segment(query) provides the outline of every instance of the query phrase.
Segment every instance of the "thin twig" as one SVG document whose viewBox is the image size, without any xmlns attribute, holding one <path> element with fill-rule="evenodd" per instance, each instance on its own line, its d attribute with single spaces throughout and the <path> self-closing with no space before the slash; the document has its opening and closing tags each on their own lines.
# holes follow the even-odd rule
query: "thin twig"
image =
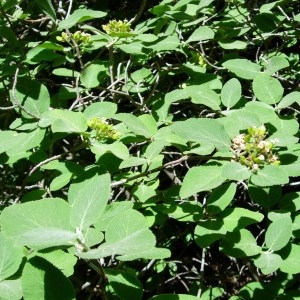
<svg viewBox="0 0 300 300">
<path fill-rule="evenodd" d="M 72 36 L 71 32 L 67 29 L 66 30 L 66 31 L 68 35 L 69 36 L 75 50 L 77 59 L 78 59 L 80 66 L 81 69 L 84 69 L 84 65 L 82 59 L 82 57 L 79 46 L 78 45 Z"/>
<path fill-rule="evenodd" d="M 84 148 L 86 146 L 84 143 L 75 148 L 65 152 L 58 155 L 53 156 L 39 163 L 31 169 L 28 175 L 29 176 L 30 176 L 38 169 L 42 166 L 46 164 L 51 161 L 59 159 L 66 155 L 74 152 Z"/>
<path fill-rule="evenodd" d="M 132 24 L 133 24 L 137 22 L 140 18 L 142 15 L 144 11 L 146 6 L 147 0 L 142 0 L 142 2 L 137 13 L 134 18 L 133 18 L 128 22 Z"/>
<path fill-rule="evenodd" d="M 69 17 L 72 9 L 73 0 L 69 0 L 69 4 L 68 9 L 66 14 L 65 19 Z"/>
</svg>

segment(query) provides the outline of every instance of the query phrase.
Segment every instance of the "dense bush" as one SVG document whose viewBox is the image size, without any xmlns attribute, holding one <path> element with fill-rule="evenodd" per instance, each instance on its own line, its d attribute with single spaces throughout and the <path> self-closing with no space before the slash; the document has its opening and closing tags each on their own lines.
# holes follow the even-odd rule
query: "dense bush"
<svg viewBox="0 0 300 300">
<path fill-rule="evenodd" d="M 258 1 L 227 0 L 100 1 L 0 0 L 0 62 L 1 66 L 0 83 L 0 172 L 1 225 L 0 244 L 0 300 L 75 299 L 243 299 L 300 299 L 299 284 L 300 262 L 300 194 L 299 187 L 300 165 L 299 126 L 298 122 L 300 98 L 299 85 L 299 4 L 297 0 Z"/>
</svg>

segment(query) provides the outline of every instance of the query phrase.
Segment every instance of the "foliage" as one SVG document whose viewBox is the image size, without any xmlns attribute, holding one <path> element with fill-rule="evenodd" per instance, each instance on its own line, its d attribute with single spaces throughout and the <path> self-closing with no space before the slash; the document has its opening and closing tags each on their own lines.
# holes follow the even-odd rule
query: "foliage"
<svg viewBox="0 0 300 300">
<path fill-rule="evenodd" d="M 298 48 L 300 14 L 296 0 L 256 1 L 171 0 L 153 1 L 101 1 L 98 7 L 94 1 L 47 1 L 0 0 L 0 59 L 1 65 L 0 88 L 0 140 L 1 193 L 0 238 L 0 300 L 68 299 L 262 299 L 298 299 L 300 264 L 299 227 L 300 196 L 299 187 L 300 166 L 299 127 L 299 57 Z"/>
</svg>

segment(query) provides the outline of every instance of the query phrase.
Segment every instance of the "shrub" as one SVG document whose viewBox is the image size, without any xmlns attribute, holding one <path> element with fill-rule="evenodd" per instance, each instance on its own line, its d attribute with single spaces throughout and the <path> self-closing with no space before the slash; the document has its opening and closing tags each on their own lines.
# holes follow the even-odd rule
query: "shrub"
<svg viewBox="0 0 300 300">
<path fill-rule="evenodd" d="M 1 0 L 0 5 L 1 56 L 0 101 L 1 132 L 0 158 L 1 168 L 0 298 L 12 300 L 61 299 L 256 299 L 299 298 L 298 283 L 300 269 L 299 222 L 299 192 L 300 158 L 298 113 L 300 100 L 298 43 L 300 15 L 296 13 L 297 1 L 246 1 L 178 0 L 148 1 L 101 2 L 101 10 L 91 1 L 43 1 Z"/>
</svg>

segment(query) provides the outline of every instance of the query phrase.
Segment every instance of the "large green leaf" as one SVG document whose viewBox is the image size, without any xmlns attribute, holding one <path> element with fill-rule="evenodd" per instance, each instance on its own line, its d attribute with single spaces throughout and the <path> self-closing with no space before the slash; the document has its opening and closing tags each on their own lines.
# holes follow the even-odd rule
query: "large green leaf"
<svg viewBox="0 0 300 300">
<path fill-rule="evenodd" d="M 158 295 L 151 298 L 148 300 L 199 300 L 199 297 L 194 296 L 185 294 L 160 294 L 162 295 Z"/>
<path fill-rule="evenodd" d="M 20 300 L 23 295 L 21 283 L 21 279 L 16 279 L 14 280 L 6 280 L 0 281 L 0 299 L 3 300 Z"/>
<path fill-rule="evenodd" d="M 114 116 L 117 111 L 117 106 L 115 103 L 107 102 L 95 102 L 97 103 L 93 103 L 86 108 L 83 113 L 87 120 L 94 117 L 105 118 L 110 118 Z"/>
<path fill-rule="evenodd" d="M 224 84 L 224 85 L 221 92 L 221 100 L 222 102 L 228 109 L 232 107 L 240 100 L 241 96 L 241 85 L 238 79 L 234 78 L 232 78 Z"/>
<path fill-rule="evenodd" d="M 238 207 L 230 208 L 232 207 L 227 207 L 219 216 L 224 219 L 223 220 L 225 228 L 229 231 L 233 231 L 244 228 L 245 227 L 251 224 L 260 222 L 262 221 L 264 217 L 262 213 L 252 211 L 248 209 Z"/>
<path fill-rule="evenodd" d="M 276 108 L 278 109 L 282 109 L 288 107 L 294 103 L 300 103 L 300 92 L 298 91 L 294 91 L 284 96 L 280 102 L 278 104 Z"/>
<path fill-rule="evenodd" d="M 74 289 L 71 283 L 68 278 L 64 276 L 62 272 L 45 259 L 38 257 L 32 257 L 26 264 L 23 271 L 22 278 L 22 287 L 24 298 L 24 300 L 50 299 L 61 300 L 75 300 L 75 294 Z"/>
<path fill-rule="evenodd" d="M 217 214 L 223 211 L 230 203 L 232 201 L 236 191 L 236 184 L 234 183 L 226 183 L 222 185 L 213 190 L 213 191 L 207 200 L 207 204 L 206 211 L 210 214 Z"/>
<path fill-rule="evenodd" d="M 79 183 L 73 184 L 70 187 L 68 195 L 68 200 L 71 206 L 70 221 L 74 228 L 78 227 L 80 230 L 84 230 L 97 221 L 101 216 L 104 211 L 106 205 L 110 195 L 110 177 L 108 173 L 103 175 L 97 175 L 89 179 L 87 179 Z"/>
<path fill-rule="evenodd" d="M 58 29 L 65 29 L 70 28 L 79 23 L 80 23 L 93 19 L 97 18 L 101 18 L 107 15 L 107 13 L 100 11 L 93 10 L 82 8 L 74 11 L 67 19 L 63 20 L 59 23 Z"/>
<path fill-rule="evenodd" d="M 105 273 L 108 279 L 109 285 L 109 292 L 113 293 L 111 294 L 119 296 L 120 299 L 125 300 L 130 300 L 134 299 L 139 300 L 142 298 L 143 292 L 143 287 L 141 283 L 137 278 L 134 272 L 130 270 L 122 270 L 106 269 Z"/>
<path fill-rule="evenodd" d="M 277 254 L 269 252 L 263 252 L 258 259 L 255 260 L 254 263 L 256 267 L 260 268 L 261 272 L 266 275 L 275 272 L 283 263 L 283 261 L 281 257 Z"/>
<path fill-rule="evenodd" d="M 67 110 L 59 109 L 55 109 L 43 114 L 41 121 L 40 119 L 40 126 L 45 127 L 51 125 L 52 130 L 54 133 L 57 132 L 66 132 L 70 133 L 75 132 L 85 132 L 87 129 L 87 121 L 82 112 L 75 112 Z"/>
<path fill-rule="evenodd" d="M 106 75 L 108 68 L 107 64 L 106 64 L 99 60 L 95 60 L 88 66 L 84 69 L 80 77 L 81 82 L 85 88 L 90 89 L 99 86 L 101 82 Z"/>
<path fill-rule="evenodd" d="M 230 233 L 227 234 L 226 237 L 221 244 L 221 251 L 228 255 L 239 258 L 240 257 L 253 256 L 258 254 L 261 252 L 261 248 L 258 246 L 255 238 L 249 230 L 243 229 L 239 230 L 241 231 L 237 231 Z"/>
<path fill-rule="evenodd" d="M 74 272 L 74 265 L 75 265 L 77 261 L 77 257 L 74 256 L 74 255 L 64 251 L 60 249 L 54 250 L 52 249 L 50 250 L 46 249 L 48 250 L 38 251 L 40 252 L 35 252 L 34 255 L 37 256 L 41 257 L 49 262 L 61 271 L 64 275 L 68 277 L 72 275 Z"/>
<path fill-rule="evenodd" d="M 100 245 L 98 248 L 90 250 L 86 252 L 78 252 L 78 255 L 83 258 L 88 258 L 88 259 L 105 257 L 113 255 L 122 255 L 117 258 L 123 260 L 132 260 L 140 258 L 151 259 L 155 258 L 160 259 L 167 257 L 171 254 L 168 249 L 155 248 L 155 237 L 148 228 L 147 220 L 138 212 L 129 208 L 128 210 L 117 213 L 114 217 L 110 219 L 106 229 L 106 235 L 105 233 L 106 242 Z"/>
<path fill-rule="evenodd" d="M 187 141 L 191 141 L 206 145 L 211 145 L 219 149 L 230 148 L 231 142 L 230 138 L 226 132 L 224 128 L 217 120 L 204 118 L 196 119 L 191 118 L 185 121 L 180 121 L 176 122 L 170 126 L 172 131 Z"/>
<path fill-rule="evenodd" d="M 198 193 L 203 191 L 207 191 L 215 188 L 221 185 L 225 180 L 225 179 L 221 174 L 222 169 L 220 165 L 213 165 L 209 166 L 192 167 L 185 176 L 180 190 L 180 196 L 182 199 L 187 198 Z"/>
<path fill-rule="evenodd" d="M 37 128 L 38 129 L 28 132 L 4 131 L 0 131 L 0 139 L 6 143 L 0 143 L 0 153 L 5 152 L 10 156 L 21 154 L 25 153 L 25 152 L 38 146 L 39 146 L 44 137 L 45 133 L 45 131 L 46 130 Z"/>
<path fill-rule="evenodd" d="M 240 163 L 232 161 L 232 162 L 229 163 L 224 165 L 224 166 L 222 169 L 222 176 L 227 179 L 239 181 L 249 179 L 252 173 L 251 172 L 246 166 L 240 164 Z"/>
<path fill-rule="evenodd" d="M 137 117 L 131 114 L 127 113 L 119 113 L 114 116 L 114 119 L 118 120 L 125 123 L 126 126 L 135 134 L 147 137 L 151 137 L 151 133 L 142 121 Z"/>
<path fill-rule="evenodd" d="M 205 248 L 212 244 L 214 242 L 220 239 L 225 235 L 227 231 L 221 219 L 212 219 L 208 220 L 203 221 L 205 222 L 200 222 L 195 228 L 194 234 L 196 243 L 200 246 L 200 247 Z"/>
<path fill-rule="evenodd" d="M 42 113 L 46 112 L 49 108 L 50 104 L 50 95 L 46 86 L 40 83 L 39 81 L 26 78 L 19 78 L 17 83 L 16 90 L 16 97 L 17 99 L 27 111 L 38 117 L 40 117 Z M 22 110 L 22 114 L 28 118 L 33 118 L 23 111 Z"/>
<path fill-rule="evenodd" d="M 210 27 L 206 26 L 200 26 L 195 30 L 187 40 L 186 42 L 188 43 L 193 42 L 199 42 L 203 40 L 210 40 L 214 38 L 214 32 Z"/>
<path fill-rule="evenodd" d="M 282 98 L 284 90 L 279 81 L 279 80 L 274 78 L 267 74 L 263 73 L 264 74 L 260 74 L 256 77 L 255 78 L 253 82 L 253 91 L 255 96 L 261 101 L 268 104 L 273 105 L 279 102 Z"/>
<path fill-rule="evenodd" d="M 55 21 L 56 19 L 56 13 L 51 1 L 52 0 L 34 0 L 43 12 L 53 20 L 51 21 Z"/>
<path fill-rule="evenodd" d="M 271 165 L 267 165 L 260 169 L 255 173 L 251 175 L 251 182 L 255 185 L 263 187 L 285 184 L 289 182 L 288 174 L 283 169 L 276 166 Z"/>
<path fill-rule="evenodd" d="M 0 281 L 9 277 L 15 273 L 17 271 L 20 266 L 23 256 L 22 249 L 19 247 L 15 247 L 13 243 L 14 242 L 7 238 L 1 233 L 0 236 Z M 1 298 L 1 292 L 0 294 L 0 300 Z"/>
<path fill-rule="evenodd" d="M 148 43 L 144 43 L 144 44 L 146 47 L 151 49 L 156 52 L 166 51 L 170 51 L 175 50 L 179 47 L 180 43 L 180 41 L 177 35 L 170 35 L 166 37 L 165 36 L 160 38 L 154 43 L 150 42 Z"/>
<path fill-rule="evenodd" d="M 266 67 L 266 72 L 272 75 L 276 72 L 289 66 L 289 63 L 287 59 L 283 57 L 277 56 L 273 56 L 275 57 L 270 58 Z"/>
<path fill-rule="evenodd" d="M 225 68 L 232 72 L 239 77 L 245 79 L 249 80 L 253 80 L 256 76 L 260 74 L 260 66 L 246 59 L 230 59 L 232 60 L 228 60 L 222 64 Z"/>
<path fill-rule="evenodd" d="M 190 85 L 192 86 L 188 86 L 184 89 L 188 97 L 190 97 L 192 102 L 196 104 L 201 104 L 206 106 L 214 110 L 220 110 L 220 103 L 221 103 L 219 95 L 214 91 L 208 87 L 204 85 L 205 86 L 199 85 Z"/>
<path fill-rule="evenodd" d="M 11 206 L 4 209 L 0 217 L 1 221 L 3 234 L 13 240 L 16 245 L 22 245 L 31 246 L 39 249 L 63 245 L 70 245 L 70 241 L 76 241 L 77 235 L 69 223 L 70 207 L 66 201 L 58 198 L 50 198 Z"/>
<path fill-rule="evenodd" d="M 281 249 L 285 246 L 286 246 L 290 239 L 292 235 L 292 221 L 290 215 L 290 213 L 285 213 L 283 214 L 276 214 L 276 219 L 274 219 L 272 223 L 269 226 L 267 230 L 265 235 L 265 239 L 266 247 L 267 247 L 271 250 L 276 251 Z"/>
<path fill-rule="evenodd" d="M 283 259 L 283 262 L 280 268 L 283 272 L 290 274 L 299 274 L 300 270 L 300 246 L 296 244 L 289 243 L 280 253 Z"/>
</svg>

